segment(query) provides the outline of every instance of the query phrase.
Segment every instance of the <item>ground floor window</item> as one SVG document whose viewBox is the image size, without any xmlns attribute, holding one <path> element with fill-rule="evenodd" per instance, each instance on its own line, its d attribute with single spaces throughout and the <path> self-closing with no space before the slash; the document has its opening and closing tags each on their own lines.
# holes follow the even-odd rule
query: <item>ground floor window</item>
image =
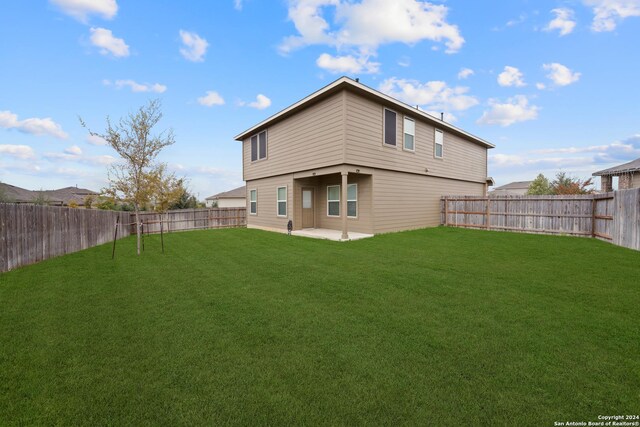
<svg viewBox="0 0 640 427">
<path fill-rule="evenodd" d="M 332 186 L 327 186 L 327 216 L 340 216 L 340 185 L 336 185 Z"/>
<path fill-rule="evenodd" d="M 250 190 L 250 214 L 257 214 L 257 190 L 253 189 L 254 190 Z"/>
<path fill-rule="evenodd" d="M 347 189 L 347 216 L 353 218 L 357 217 L 357 184 L 348 184 Z"/>
<path fill-rule="evenodd" d="M 286 217 L 287 215 L 287 186 L 283 187 L 277 187 L 277 216 Z"/>
</svg>

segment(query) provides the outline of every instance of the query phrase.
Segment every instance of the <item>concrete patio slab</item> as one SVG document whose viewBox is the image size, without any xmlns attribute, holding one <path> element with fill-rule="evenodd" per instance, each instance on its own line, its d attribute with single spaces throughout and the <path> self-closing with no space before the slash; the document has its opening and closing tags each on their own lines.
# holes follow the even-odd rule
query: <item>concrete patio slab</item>
<svg viewBox="0 0 640 427">
<path fill-rule="evenodd" d="M 364 239 L 364 238 L 373 237 L 373 234 L 369 234 L 353 232 L 348 232 L 349 238 L 347 239 L 341 239 L 341 231 L 339 230 L 324 229 L 318 228 L 311 229 L 305 229 L 292 231 L 292 235 L 312 238 L 332 240 L 335 241 L 346 241 Z"/>
</svg>

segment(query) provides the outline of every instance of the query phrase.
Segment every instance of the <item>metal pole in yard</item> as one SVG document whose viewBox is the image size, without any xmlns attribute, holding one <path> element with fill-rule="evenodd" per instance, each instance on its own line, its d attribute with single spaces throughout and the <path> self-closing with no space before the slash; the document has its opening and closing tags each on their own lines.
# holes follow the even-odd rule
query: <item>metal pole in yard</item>
<svg viewBox="0 0 640 427">
<path fill-rule="evenodd" d="M 161 240 L 162 252 L 164 255 L 164 250 L 163 233 L 163 217 L 161 212 L 160 217 L 160 228 Z"/>
<path fill-rule="evenodd" d="M 114 236 L 112 254 L 112 260 L 113 260 L 115 256 L 115 252 L 117 236 L 118 227 L 120 219 L 120 214 L 118 214 L 115 226 Z"/>
<path fill-rule="evenodd" d="M 144 220 L 141 220 L 141 232 L 142 244 L 142 248 L 143 252 L 145 250 L 144 239 Z"/>
</svg>

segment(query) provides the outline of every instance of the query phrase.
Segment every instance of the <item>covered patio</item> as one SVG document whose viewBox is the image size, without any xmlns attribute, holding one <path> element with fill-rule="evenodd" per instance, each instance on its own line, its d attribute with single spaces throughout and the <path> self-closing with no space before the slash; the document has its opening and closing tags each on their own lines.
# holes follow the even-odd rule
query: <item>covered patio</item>
<svg viewBox="0 0 640 427">
<path fill-rule="evenodd" d="M 372 190 L 372 171 L 367 168 L 347 165 L 337 167 L 321 168 L 294 174 L 293 197 L 293 234 L 303 236 L 341 241 L 355 240 L 373 235 L 373 228 L 371 208 Z"/>
</svg>

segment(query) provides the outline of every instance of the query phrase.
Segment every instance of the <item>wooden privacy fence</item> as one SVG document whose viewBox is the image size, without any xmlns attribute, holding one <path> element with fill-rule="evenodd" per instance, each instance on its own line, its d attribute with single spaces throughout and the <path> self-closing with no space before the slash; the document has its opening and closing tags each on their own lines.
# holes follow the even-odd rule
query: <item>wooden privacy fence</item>
<svg viewBox="0 0 640 427">
<path fill-rule="evenodd" d="M 21 266 L 31 264 L 57 256 L 74 252 L 114 240 L 115 223 L 119 217 L 121 223 L 129 222 L 130 212 L 124 212 L 78 209 L 27 204 L 10 204 L 0 203 L 0 272 L 4 272 Z M 118 233 L 117 238 L 129 236 L 129 229 L 124 227 Z"/>
<path fill-rule="evenodd" d="M 33 205 L 29 204 L 0 204 L 0 273 L 19 267 L 106 243 L 135 233 L 135 215 L 130 212 L 122 212 Z M 163 214 L 152 212 L 141 212 L 140 216 L 144 226 L 144 233 L 160 233 L 161 219 L 164 232 L 213 228 L 241 227 L 246 225 L 246 208 L 216 208 L 214 209 L 197 209 L 169 211 Z"/>
<path fill-rule="evenodd" d="M 144 227 L 144 233 L 160 233 L 161 229 L 165 232 L 181 231 L 203 229 L 233 228 L 246 226 L 246 208 L 242 207 L 240 208 L 218 208 L 174 210 L 163 213 L 157 212 L 141 212 L 139 215 Z M 135 233 L 135 215 L 131 215 L 130 223 L 131 227 L 130 233 Z"/>
<path fill-rule="evenodd" d="M 493 230 L 515 231 L 531 233 L 543 233 L 593 237 L 609 241 L 617 245 L 640 250 L 640 188 L 593 195 L 531 196 L 506 196 L 490 197 L 468 196 L 442 196 L 442 213 L 441 224 L 448 226 L 478 228 Z"/>
</svg>

